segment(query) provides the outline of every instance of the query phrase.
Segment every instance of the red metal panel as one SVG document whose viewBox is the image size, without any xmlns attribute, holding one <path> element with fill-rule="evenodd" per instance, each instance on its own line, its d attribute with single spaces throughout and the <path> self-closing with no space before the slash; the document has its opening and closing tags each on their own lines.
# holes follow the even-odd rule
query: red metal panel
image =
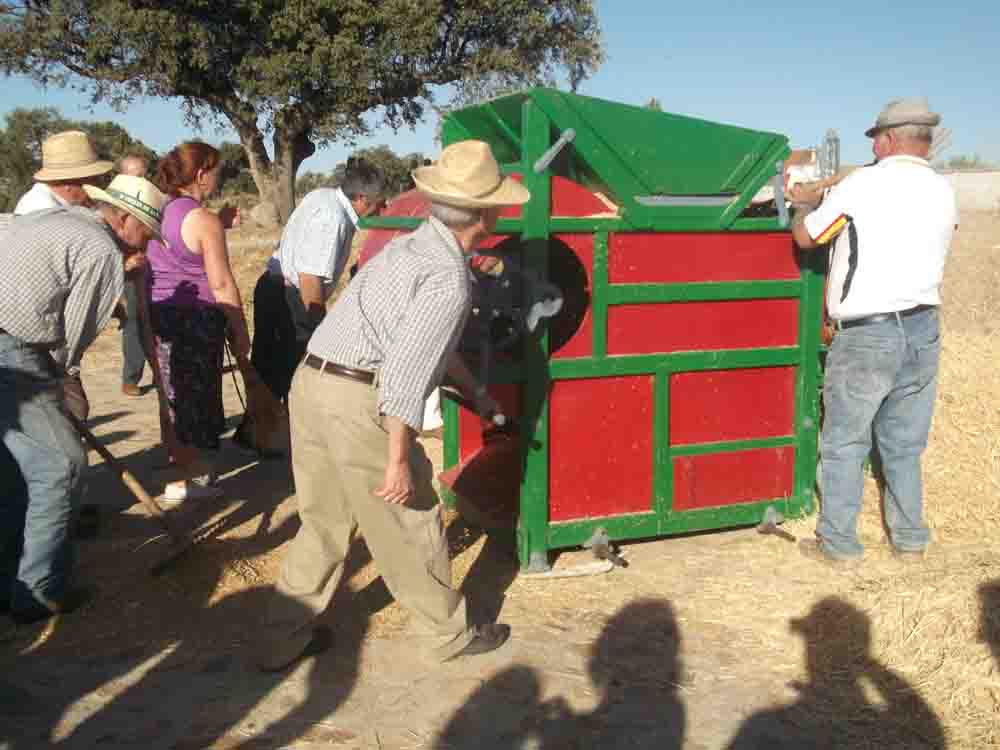
<svg viewBox="0 0 1000 750">
<path fill-rule="evenodd" d="M 653 378 L 649 376 L 555 381 L 551 387 L 549 427 L 550 449 L 549 499 L 550 521 L 558 521 L 652 511 L 653 502 Z"/>
<path fill-rule="evenodd" d="M 730 453 L 676 457 L 673 461 L 673 511 L 680 511 L 708 507 L 715 507 L 792 496 L 795 452 L 791 446 L 768 449 L 757 449 Z"/>
<path fill-rule="evenodd" d="M 416 190 L 412 189 L 399 195 L 389 203 L 380 215 L 390 217 L 417 217 L 424 218 L 428 215 L 430 203 L 427 198 Z M 413 230 L 372 229 L 367 231 L 358 260 L 359 268 L 383 249 L 386 244 L 397 236 Z"/>
<path fill-rule="evenodd" d="M 794 434 L 795 392 L 795 367 L 774 367 L 682 373 L 675 374 L 670 379 L 669 440 L 671 445 L 776 437 Z"/>
<path fill-rule="evenodd" d="M 612 235 L 609 239 L 609 282 L 614 284 L 635 283 L 668 283 L 784 279 L 793 280 L 801 277 L 790 233 L 760 234 L 756 233 L 639 233 Z"/>
<path fill-rule="evenodd" d="M 607 316 L 607 350 L 610 355 L 644 354 L 721 349 L 736 349 L 796 345 L 798 335 L 798 299 L 774 299 L 770 300 L 740 300 L 728 301 L 636 304 L 609 306 Z"/>
<path fill-rule="evenodd" d="M 559 176 L 552 176 L 550 192 L 551 197 L 550 206 L 550 215 L 562 217 L 578 217 L 609 213 L 611 209 L 587 189 L 572 181 Z"/>
<path fill-rule="evenodd" d="M 483 446 L 482 433 L 483 425 L 479 417 L 465 408 L 459 408 L 459 460 L 463 461 Z M 489 391 L 491 395 L 500 405 L 504 414 L 514 421 L 520 414 L 521 392 L 520 386 L 513 384 L 498 384 L 490 386 Z"/>
</svg>

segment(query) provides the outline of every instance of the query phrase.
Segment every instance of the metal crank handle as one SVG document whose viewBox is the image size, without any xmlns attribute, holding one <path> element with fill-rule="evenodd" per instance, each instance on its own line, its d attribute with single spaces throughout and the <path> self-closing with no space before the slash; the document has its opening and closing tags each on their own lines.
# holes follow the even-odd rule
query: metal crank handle
<svg viewBox="0 0 1000 750">
<path fill-rule="evenodd" d="M 442 387 L 442 393 L 448 398 L 456 403 L 460 406 L 478 415 L 478 410 L 475 403 L 461 394 L 447 387 Z M 485 417 L 497 427 L 502 428 L 508 426 L 508 419 L 506 415 L 500 412 L 495 412 Z"/>
</svg>

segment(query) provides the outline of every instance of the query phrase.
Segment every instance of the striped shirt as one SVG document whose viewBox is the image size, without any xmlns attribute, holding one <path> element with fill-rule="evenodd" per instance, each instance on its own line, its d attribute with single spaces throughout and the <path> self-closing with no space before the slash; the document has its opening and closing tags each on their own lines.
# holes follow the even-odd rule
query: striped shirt
<svg viewBox="0 0 1000 750">
<path fill-rule="evenodd" d="M 0 266 L 5 270 L 0 276 L 0 328 L 22 341 L 52 350 L 58 363 L 64 367 L 77 366 L 85 350 L 107 323 L 124 289 L 123 259 L 114 234 L 97 213 L 82 206 L 44 210 L 18 217 L 9 227 L 0 243 Z"/>
<path fill-rule="evenodd" d="M 283 276 L 288 283 L 299 289 L 299 273 L 305 273 L 322 279 L 323 300 L 329 299 L 343 270 L 351 250 L 352 242 L 359 219 L 350 201 L 340 188 L 319 188 L 308 193 L 294 210 L 282 234 L 279 246 L 268 263 L 267 269 L 270 273 Z"/>
<path fill-rule="evenodd" d="M 414 232 L 395 239 L 381 253 L 364 265 L 320 324 L 307 345 L 309 353 L 336 364 L 377 373 L 379 412 L 396 417 L 417 431 L 421 429 L 425 399 L 440 383 L 469 314 L 470 283 L 467 258 L 449 229 L 432 217 Z"/>
</svg>

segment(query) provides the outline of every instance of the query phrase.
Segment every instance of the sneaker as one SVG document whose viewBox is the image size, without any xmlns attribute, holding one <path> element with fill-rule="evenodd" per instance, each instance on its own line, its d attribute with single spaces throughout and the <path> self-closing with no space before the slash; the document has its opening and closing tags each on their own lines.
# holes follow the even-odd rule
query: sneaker
<svg viewBox="0 0 1000 750">
<path fill-rule="evenodd" d="M 510 626 L 498 623 L 476 626 L 472 640 L 464 648 L 445 661 L 449 661 L 464 657 L 482 654 L 496 650 L 508 640 L 511 632 Z"/>
<path fill-rule="evenodd" d="M 161 499 L 161 504 L 169 506 L 177 505 L 189 499 L 217 499 L 224 494 L 222 488 L 211 482 L 200 482 L 196 480 L 187 480 L 182 483 L 168 484 Z"/>
<path fill-rule="evenodd" d="M 123 394 L 128 397 L 133 398 L 141 397 L 143 395 L 141 389 L 137 384 L 123 383 L 121 389 Z"/>
</svg>

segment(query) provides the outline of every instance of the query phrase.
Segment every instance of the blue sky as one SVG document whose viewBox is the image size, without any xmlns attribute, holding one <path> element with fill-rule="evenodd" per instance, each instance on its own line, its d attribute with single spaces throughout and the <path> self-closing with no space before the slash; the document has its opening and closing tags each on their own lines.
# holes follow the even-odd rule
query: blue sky
<svg viewBox="0 0 1000 750">
<path fill-rule="evenodd" d="M 658 0 L 595 0 L 608 56 L 605 65 L 579 89 L 582 94 L 641 105 L 655 96 L 666 111 L 786 134 L 795 148 L 816 145 L 829 127 L 840 132 L 843 163 L 858 164 L 870 161 L 870 141 L 862 134 L 888 99 L 924 94 L 952 132 L 952 145 L 943 155 L 975 154 L 1000 162 L 1000 2 L 969 0 L 921 11 L 916 3 L 843 1 L 823 9 L 799 2 L 727 2 L 671 4 Z M 80 119 L 117 119 L 132 133 L 160 152 L 193 135 L 212 142 L 236 139 L 233 133 L 208 129 L 196 133 L 185 126 L 176 100 L 138 100 L 121 116 L 105 106 L 89 110 L 86 97 L 67 90 L 41 90 L 23 79 L 4 78 L 0 116 L 16 107 L 54 106 L 68 117 Z M 358 146 L 385 144 L 401 155 L 414 151 L 435 154 L 433 113 L 416 131 L 380 128 Z M 301 171 L 328 171 L 353 149 L 334 143 L 304 163 Z"/>
</svg>

